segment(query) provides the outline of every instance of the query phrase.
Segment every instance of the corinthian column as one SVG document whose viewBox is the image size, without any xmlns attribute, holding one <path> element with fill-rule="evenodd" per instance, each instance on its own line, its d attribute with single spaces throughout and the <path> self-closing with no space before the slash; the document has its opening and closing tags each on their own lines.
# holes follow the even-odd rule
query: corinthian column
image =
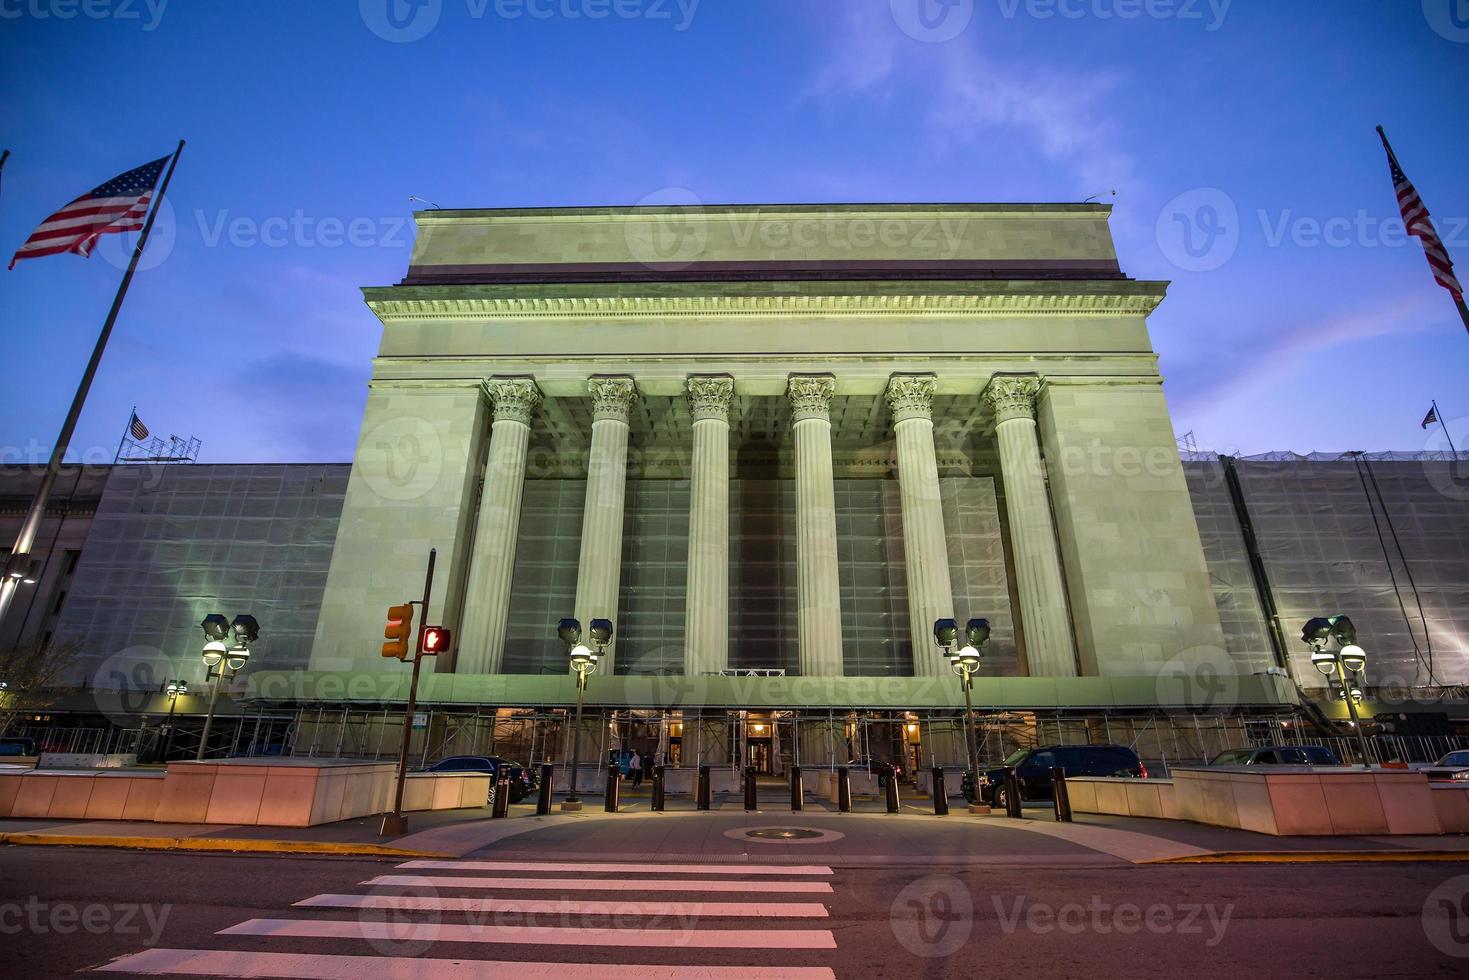
<svg viewBox="0 0 1469 980">
<path fill-rule="evenodd" d="M 593 400 L 594 416 L 587 478 L 574 615 L 581 621 L 584 635 L 592 618 L 608 618 L 618 627 L 618 608 L 625 499 L 629 412 L 638 394 L 633 378 L 622 376 L 591 377 L 588 383 Z M 614 630 L 614 638 L 597 670 L 610 676 L 618 634 Z"/>
<path fill-rule="evenodd" d="M 830 402 L 834 389 L 834 378 L 829 375 L 794 375 L 789 378 L 787 392 L 792 408 L 797 467 L 796 484 L 798 555 L 798 616 L 800 672 L 805 676 L 841 676 L 843 672 L 842 630 L 836 540 L 834 488 L 831 446 Z"/>
<path fill-rule="evenodd" d="M 721 671 L 728 667 L 729 623 L 729 412 L 733 391 L 733 379 L 728 376 L 697 376 L 686 380 L 686 391 L 693 422 L 692 468 L 685 629 L 685 674 L 696 675 Z"/>
<path fill-rule="evenodd" d="M 898 452 L 898 463 L 914 676 L 938 676 L 949 673 L 949 665 L 931 639 L 934 620 L 953 617 L 953 600 L 933 435 L 932 402 L 935 386 L 934 375 L 892 375 L 885 393 L 892 412 Z"/>
<path fill-rule="evenodd" d="M 456 673 L 500 673 L 502 666 L 526 465 L 531 417 L 543 398 L 533 379 L 490 379 L 484 385 L 492 401 L 494 413 L 463 615 L 461 620 Z"/>
<path fill-rule="evenodd" d="M 1062 579 L 1057 534 L 1052 515 L 1040 457 L 1035 418 L 1035 400 L 1041 386 L 1036 375 L 995 375 L 982 396 L 994 412 L 1002 478 L 1030 676 L 1075 677 L 1075 653 Z"/>
</svg>

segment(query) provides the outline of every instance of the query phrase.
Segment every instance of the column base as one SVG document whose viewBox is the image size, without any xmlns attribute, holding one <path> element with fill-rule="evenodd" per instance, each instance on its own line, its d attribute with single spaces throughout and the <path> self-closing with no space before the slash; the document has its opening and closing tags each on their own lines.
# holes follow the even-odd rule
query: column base
<svg viewBox="0 0 1469 980">
<path fill-rule="evenodd" d="M 976 815 L 988 815 L 991 811 L 991 806 L 980 804 L 973 804 L 968 807 L 969 813 Z"/>
<path fill-rule="evenodd" d="M 559 805 L 559 809 L 563 812 L 578 812 L 582 810 L 583 806 L 582 801 L 564 801 Z"/>
</svg>

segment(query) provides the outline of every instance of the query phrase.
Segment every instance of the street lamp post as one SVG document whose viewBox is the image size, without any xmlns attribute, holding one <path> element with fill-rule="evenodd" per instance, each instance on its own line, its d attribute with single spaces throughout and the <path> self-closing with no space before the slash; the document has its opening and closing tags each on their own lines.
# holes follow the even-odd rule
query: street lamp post
<svg viewBox="0 0 1469 980">
<path fill-rule="evenodd" d="M 162 757 L 162 761 L 166 763 L 171 746 L 173 735 L 173 720 L 177 697 L 188 693 L 187 683 L 183 680 L 171 680 L 165 682 L 164 691 L 168 697 L 170 705 L 166 723 L 167 733 Z"/>
<path fill-rule="evenodd" d="M 571 668 L 577 676 L 577 705 L 574 725 L 571 735 L 571 766 L 569 774 L 569 795 L 563 803 L 563 809 L 580 809 L 580 802 L 577 792 L 577 772 L 579 764 L 580 732 L 583 710 L 584 697 L 588 676 L 595 671 L 598 661 L 611 641 L 613 630 L 612 622 L 607 619 L 592 619 L 589 625 L 589 632 L 596 649 L 589 648 L 581 642 L 581 624 L 574 618 L 561 619 L 558 628 L 558 636 L 567 645 Z"/>
<path fill-rule="evenodd" d="M 244 667 L 250 656 L 248 644 L 259 637 L 259 625 L 252 615 L 237 615 L 232 623 L 220 614 L 210 614 L 202 621 L 201 626 L 207 638 L 201 656 L 206 667 L 206 681 L 212 682 L 205 723 L 195 761 L 204 761 L 220 684 L 228 676 L 233 677 Z M 233 646 L 225 642 L 232 632 L 234 639 Z"/>
<path fill-rule="evenodd" d="M 1371 769 L 1367 744 L 1356 706 L 1362 697 L 1360 682 L 1364 677 L 1366 653 L 1357 643 L 1357 635 L 1353 624 L 1347 616 L 1340 615 L 1331 618 L 1320 617 L 1309 620 L 1303 627 L 1302 638 L 1312 649 L 1311 662 L 1324 676 L 1332 677 L 1347 705 L 1358 743 L 1364 769 Z M 1326 649 L 1327 642 L 1334 637 L 1340 649 L 1332 651 Z"/>
<path fill-rule="evenodd" d="M 990 636 L 990 625 L 987 619 L 978 618 L 969 620 L 966 626 L 967 644 L 955 651 L 958 637 L 958 623 L 952 619 L 939 619 L 934 624 L 935 641 L 945 652 L 955 673 L 960 676 L 966 704 L 966 717 L 965 730 L 968 774 L 978 794 L 977 777 L 977 747 L 975 741 L 975 723 L 972 696 L 973 677 L 980 667 L 981 659 L 980 649 Z"/>
</svg>

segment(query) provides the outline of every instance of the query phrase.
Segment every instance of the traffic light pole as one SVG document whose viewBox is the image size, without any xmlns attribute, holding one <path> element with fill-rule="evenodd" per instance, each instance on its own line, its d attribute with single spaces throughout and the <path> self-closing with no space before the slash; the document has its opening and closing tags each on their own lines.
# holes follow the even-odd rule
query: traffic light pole
<svg viewBox="0 0 1469 980">
<path fill-rule="evenodd" d="M 416 696 L 423 654 L 422 641 L 422 627 L 421 626 L 414 644 L 414 656 L 408 697 L 403 727 L 403 735 L 398 765 L 393 812 L 384 816 L 379 836 L 396 836 L 407 832 L 407 822 L 402 813 L 402 809 L 414 714 L 416 707 Z M 436 549 L 430 549 L 422 601 L 423 619 L 426 624 L 436 559 Z"/>
</svg>

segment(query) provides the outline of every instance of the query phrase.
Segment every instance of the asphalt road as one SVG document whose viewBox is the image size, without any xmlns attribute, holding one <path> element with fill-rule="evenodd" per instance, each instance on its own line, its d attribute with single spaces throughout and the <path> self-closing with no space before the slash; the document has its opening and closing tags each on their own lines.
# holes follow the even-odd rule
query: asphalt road
<svg viewBox="0 0 1469 980">
<path fill-rule="evenodd" d="M 657 980 L 660 966 L 732 967 L 732 977 L 1176 977 L 1230 974 L 1265 977 L 1462 976 L 1469 972 L 1469 865 L 1444 863 L 1209 865 L 1133 867 L 830 868 L 769 875 L 733 865 L 716 872 L 680 865 L 640 864 L 627 871 L 599 869 L 579 860 L 564 867 L 498 868 L 459 861 L 439 867 L 399 867 L 404 862 L 359 859 L 138 853 L 80 849 L 8 847 L 0 849 L 0 962 L 7 977 L 63 977 L 150 949 L 204 951 L 200 960 L 159 952 L 128 963 L 151 975 L 167 962 L 187 976 L 213 975 L 188 968 L 241 971 L 238 953 L 266 953 L 250 975 L 370 978 L 390 972 L 382 957 L 409 957 L 396 977 L 617 977 L 616 963 L 639 965 L 623 976 Z M 425 907 L 406 912 L 353 906 L 402 904 L 406 895 Z M 409 884 L 363 884 L 379 876 L 408 876 Z M 500 974 L 474 963 L 489 960 L 512 963 Z M 316 906 L 293 906 L 320 895 Z"/>
</svg>

